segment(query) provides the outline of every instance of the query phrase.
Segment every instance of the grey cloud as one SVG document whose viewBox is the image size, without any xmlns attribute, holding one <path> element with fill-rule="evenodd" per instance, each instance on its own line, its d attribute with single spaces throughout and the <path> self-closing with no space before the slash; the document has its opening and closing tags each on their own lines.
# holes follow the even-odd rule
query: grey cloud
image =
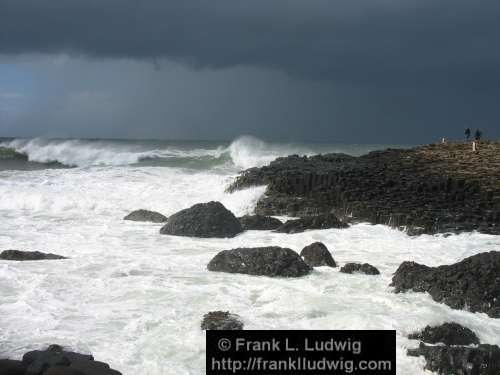
<svg viewBox="0 0 500 375">
<path fill-rule="evenodd" d="M 472 88 L 500 87 L 500 50 L 498 46 L 500 2 L 493 0 L 306 0 L 177 0 L 152 0 L 141 2 L 134 0 L 0 0 L 0 53 L 6 54 L 62 52 L 100 58 L 163 59 L 175 60 L 199 68 L 224 68 L 241 65 L 247 65 L 280 70 L 299 77 L 328 79 L 340 83 L 402 85 L 443 85 Z"/>
</svg>

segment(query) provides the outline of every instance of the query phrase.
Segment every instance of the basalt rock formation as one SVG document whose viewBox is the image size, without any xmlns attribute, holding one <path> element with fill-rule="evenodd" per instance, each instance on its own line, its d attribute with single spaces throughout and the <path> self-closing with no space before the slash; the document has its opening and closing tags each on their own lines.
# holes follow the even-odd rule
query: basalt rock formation
<svg viewBox="0 0 500 375">
<path fill-rule="evenodd" d="M 492 251 L 472 256 L 452 265 L 444 265 L 437 267 L 430 267 L 413 262 L 403 262 L 394 274 L 391 285 L 395 287 L 395 293 L 410 291 L 419 292 L 428 292 L 435 301 L 444 303 L 454 309 L 463 309 L 473 312 L 482 312 L 494 318 L 500 318 L 500 252 Z"/>
<path fill-rule="evenodd" d="M 323 266 L 336 267 L 336 263 L 327 247 L 323 243 L 319 242 L 315 242 L 303 248 L 300 254 L 302 258 L 309 266 L 314 267 Z"/>
<path fill-rule="evenodd" d="M 241 174 L 230 187 L 229 191 L 260 185 L 267 185 L 266 195 L 257 203 L 256 214 L 268 215 L 309 216 L 333 212 L 340 218 L 348 217 L 354 222 L 362 221 L 408 229 L 410 234 L 475 231 L 500 235 L 500 142 L 481 141 L 474 152 L 470 144 L 454 143 L 422 146 L 410 149 L 388 149 L 384 151 L 375 151 L 359 157 L 342 154 L 331 154 L 308 157 L 294 155 L 277 159 L 265 167 L 248 169 Z"/>
<path fill-rule="evenodd" d="M 479 339 L 473 331 L 468 328 L 464 327 L 457 323 L 451 322 L 453 323 L 445 323 L 439 326 L 427 326 L 420 332 L 408 335 L 408 338 L 421 341 L 430 344 L 436 344 L 441 343 L 447 345 L 476 345 L 480 343 Z"/>
<path fill-rule="evenodd" d="M 165 216 L 157 212 L 141 209 L 132 212 L 126 216 L 125 215 L 124 220 L 144 222 L 162 223 L 166 222 L 168 218 Z"/>
<path fill-rule="evenodd" d="M 272 246 L 270 247 L 248 248 L 241 248 L 221 251 L 211 260 L 207 266 L 209 271 L 247 274 L 251 275 L 277 277 L 299 277 L 309 274 L 313 269 L 305 263 L 299 255 L 291 249 Z"/>
<path fill-rule="evenodd" d="M 66 257 L 50 253 L 45 253 L 37 251 L 32 251 L 10 250 L 5 250 L 0 253 L 0 260 L 23 261 L 50 260 L 66 259 Z"/>
<path fill-rule="evenodd" d="M 322 214 L 314 216 L 308 216 L 297 219 L 288 220 L 281 226 L 275 231 L 285 233 L 298 233 L 303 232 L 307 230 L 322 229 L 337 228 L 347 228 L 348 224 L 345 223 L 340 220 L 333 214 L 329 213 L 330 214 Z"/>
<path fill-rule="evenodd" d="M 15 375 L 122 375 L 118 371 L 111 369 L 109 365 L 103 362 L 95 361 L 93 355 L 87 355 L 69 351 L 58 345 L 50 345 L 47 349 L 28 352 L 23 356 L 22 361 L 12 360 L 0 360 L 0 374 Z"/>
<path fill-rule="evenodd" d="M 201 325 L 201 330 L 242 330 L 244 326 L 243 322 L 241 320 L 240 316 L 228 312 L 220 311 L 213 311 L 204 315 Z"/>
<path fill-rule="evenodd" d="M 362 273 L 368 275 L 378 275 L 380 274 L 379 270 L 375 267 L 367 263 L 362 264 L 358 263 L 348 263 L 341 267 L 340 272 L 349 274 L 356 273 Z"/>
<path fill-rule="evenodd" d="M 165 226 L 161 228 L 160 233 L 170 235 L 194 237 L 207 238 L 229 238 L 235 236 L 243 231 L 241 224 L 231 211 L 227 210 L 221 203 L 212 201 L 207 203 L 201 203 L 180 211 L 169 217 Z"/>
<path fill-rule="evenodd" d="M 239 220 L 244 230 L 274 230 L 280 227 L 283 223 L 278 219 L 269 216 L 257 215 L 245 215 L 247 216 L 240 217 Z"/>
</svg>

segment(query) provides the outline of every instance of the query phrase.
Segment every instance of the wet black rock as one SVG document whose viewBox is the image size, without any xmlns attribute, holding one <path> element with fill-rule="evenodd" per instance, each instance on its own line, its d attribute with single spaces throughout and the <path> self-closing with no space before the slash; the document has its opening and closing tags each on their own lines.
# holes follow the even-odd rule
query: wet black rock
<svg viewBox="0 0 500 375">
<path fill-rule="evenodd" d="M 204 315 L 201 325 L 201 330 L 243 330 L 244 324 L 241 320 L 240 316 L 228 312 L 218 311 L 214 311 L 208 313 Z"/>
<path fill-rule="evenodd" d="M 327 247 L 323 243 L 319 242 L 315 242 L 303 248 L 300 254 L 305 263 L 312 267 L 327 266 L 332 267 L 336 267 L 336 264 L 330 252 Z"/>
<path fill-rule="evenodd" d="M 369 275 L 378 275 L 380 274 L 379 270 L 375 267 L 367 263 L 362 264 L 358 263 L 348 263 L 341 267 L 340 272 L 349 274 L 356 273 L 363 273 Z"/>
<path fill-rule="evenodd" d="M 432 346 L 421 343 L 417 349 L 409 349 L 407 353 L 410 356 L 423 356 L 426 360 L 426 369 L 437 373 L 441 375 L 496 375 L 500 374 L 500 348 L 495 345 L 482 344 L 477 347 L 459 346 L 448 346 L 436 345 Z"/>
<path fill-rule="evenodd" d="M 27 365 L 21 361 L 12 360 L 4 359 L 0 359 L 0 375 L 24 375 L 26 371 Z"/>
<path fill-rule="evenodd" d="M 160 213 L 152 211 L 146 210 L 140 209 L 142 210 L 137 210 L 132 212 L 125 217 L 124 220 L 137 221 L 141 222 L 145 222 L 162 223 L 166 222 L 168 218 Z"/>
<path fill-rule="evenodd" d="M 0 260 L 24 261 L 48 260 L 66 259 L 66 257 L 50 253 L 44 253 L 36 251 L 31 251 L 9 250 L 4 250 L 0 255 Z"/>
<path fill-rule="evenodd" d="M 92 355 L 87 355 L 69 351 L 58 345 L 50 345 L 47 349 L 32 351 L 25 353 L 21 361 L 9 360 L 0 360 L 0 375 L 121 375 L 121 373 L 110 368 L 108 364 L 101 362 L 95 361 Z"/>
<path fill-rule="evenodd" d="M 219 253 L 210 261 L 207 267 L 210 271 L 234 273 L 240 273 L 252 275 L 256 275 L 276 277 L 298 277 L 306 275 L 312 271 L 312 268 L 306 264 L 298 254 L 291 249 L 278 247 L 259 247 L 257 248 L 241 248 L 230 250 L 226 250 Z"/>
<path fill-rule="evenodd" d="M 239 220 L 244 230 L 274 230 L 280 227 L 283 223 L 278 219 L 269 216 L 257 215 L 245 215 L 247 216 L 240 217 Z"/>
<path fill-rule="evenodd" d="M 419 340 L 429 344 L 433 344 L 442 343 L 446 345 L 475 345 L 480 343 L 479 339 L 473 331 L 468 328 L 464 327 L 457 323 L 452 322 L 450 323 L 445 323 L 439 326 L 430 327 L 432 326 L 425 327 L 423 331 L 407 336 L 411 339 Z"/>
<path fill-rule="evenodd" d="M 160 231 L 161 234 L 207 238 L 215 237 L 216 238 L 226 238 L 233 237 L 242 232 L 243 228 L 237 218 L 219 202 L 210 202 L 197 204 L 187 209 L 182 210 L 169 217 L 167 223 Z"/>
<path fill-rule="evenodd" d="M 445 265 L 437 267 L 430 267 L 413 262 L 403 262 L 393 276 L 391 286 L 395 287 L 395 293 L 410 291 L 419 292 L 428 292 L 435 301 L 442 302 L 455 309 L 462 309 L 474 312 L 483 312 L 494 318 L 500 318 L 500 252 L 491 251 L 472 256 L 452 265 Z"/>
<path fill-rule="evenodd" d="M 476 231 L 500 235 L 500 142 L 482 141 L 480 150 L 471 153 L 471 145 L 462 143 L 437 144 L 421 146 L 410 149 L 389 149 L 381 151 L 374 151 L 359 157 L 354 157 L 343 154 L 332 154 L 303 157 L 295 155 L 278 159 L 263 167 L 249 169 L 241 173 L 228 190 L 232 191 L 258 185 L 267 185 L 266 193 L 257 202 L 255 213 L 263 215 L 304 217 L 334 212 L 340 217 L 348 215 L 353 223 L 366 222 L 389 225 L 395 228 L 407 230 L 411 235 Z"/>
<path fill-rule="evenodd" d="M 277 232 L 288 233 L 297 233 L 302 232 L 308 230 L 318 229 L 341 228 L 347 228 L 349 225 L 341 221 L 333 214 L 322 214 L 324 215 L 310 216 L 304 217 L 299 219 L 289 220 L 286 222 L 276 230 Z"/>
</svg>

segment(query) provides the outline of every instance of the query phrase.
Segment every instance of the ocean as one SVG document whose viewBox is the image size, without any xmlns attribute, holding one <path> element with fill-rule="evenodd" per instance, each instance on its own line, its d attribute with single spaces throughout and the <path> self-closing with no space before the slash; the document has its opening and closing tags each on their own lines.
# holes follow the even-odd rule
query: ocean
<svg viewBox="0 0 500 375">
<path fill-rule="evenodd" d="M 339 152 L 355 155 L 399 145 L 290 144 L 265 142 L 251 137 L 241 137 L 231 142 L 90 140 L 68 139 L 0 139 L 0 250 L 15 249 L 56 253 L 71 258 L 63 261 L 19 262 L 0 261 L 0 357 L 19 358 L 28 350 L 39 349 L 50 343 L 59 343 L 81 352 L 91 352 L 97 360 L 106 362 L 124 374 L 203 374 L 205 366 L 205 335 L 199 326 L 204 313 L 215 310 L 228 310 L 241 316 L 247 329 L 395 329 L 397 333 L 397 373 L 401 375 L 424 375 L 424 359 L 406 356 L 406 350 L 417 346 L 419 342 L 407 339 L 407 335 L 426 326 L 455 321 L 475 331 L 482 342 L 500 345 L 500 320 L 451 308 L 433 301 L 426 293 L 394 294 L 390 285 L 392 274 L 403 261 L 411 260 L 431 266 L 454 263 L 468 256 L 500 248 L 500 237 L 473 232 L 447 236 L 442 235 L 410 237 L 403 232 L 379 225 L 357 224 L 347 229 L 315 230 L 297 234 L 285 234 L 266 231 L 248 231 L 232 239 L 203 239 L 159 235 L 160 224 L 124 221 L 123 216 L 141 207 L 168 215 L 199 202 L 220 201 L 237 216 L 252 213 L 257 201 L 265 192 L 263 185 L 231 194 L 224 191 L 238 173 L 245 168 L 265 165 L 281 155 Z M 318 267 L 309 275 L 295 280 L 208 272 L 205 266 L 218 251 L 232 248 L 277 245 L 298 251 L 315 240 L 327 244 L 337 263 L 368 262 L 382 271 L 380 276 L 339 274 L 338 268 Z"/>
</svg>

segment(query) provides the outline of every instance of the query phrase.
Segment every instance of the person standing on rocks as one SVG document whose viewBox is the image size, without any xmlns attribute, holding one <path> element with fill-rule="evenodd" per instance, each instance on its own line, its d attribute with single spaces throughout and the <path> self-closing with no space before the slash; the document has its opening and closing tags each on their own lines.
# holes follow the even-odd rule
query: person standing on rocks
<svg viewBox="0 0 500 375">
<path fill-rule="evenodd" d="M 468 142 L 470 138 L 471 132 L 470 128 L 466 128 L 464 133 L 466 138 L 467 143 Z"/>
<path fill-rule="evenodd" d="M 482 133 L 480 130 L 481 129 L 476 129 L 475 136 L 475 140 L 478 141 L 481 139 Z"/>
</svg>

